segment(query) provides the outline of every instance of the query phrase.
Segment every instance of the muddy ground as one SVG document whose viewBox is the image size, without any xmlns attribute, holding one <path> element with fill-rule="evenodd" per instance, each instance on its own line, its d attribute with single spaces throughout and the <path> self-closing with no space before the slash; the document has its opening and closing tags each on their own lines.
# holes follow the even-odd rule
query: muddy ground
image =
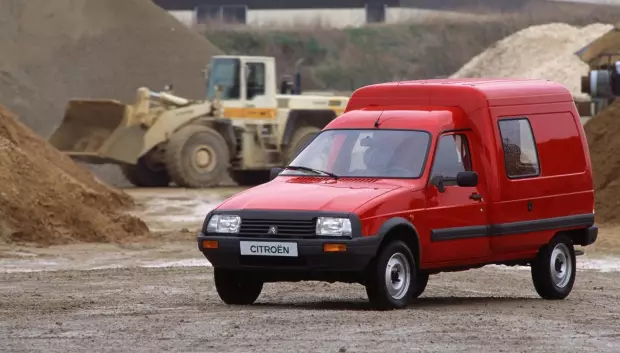
<svg viewBox="0 0 620 353">
<path fill-rule="evenodd" d="M 127 269 L 3 274 L 0 283 L 0 334 L 3 352 L 305 352 L 563 352 L 617 352 L 620 348 L 620 275 L 616 273 L 579 272 L 574 292 L 564 301 L 549 302 L 538 298 L 533 290 L 528 272 L 489 269 L 433 276 L 424 295 L 407 310 L 388 312 L 374 312 L 369 310 L 363 289 L 360 285 L 326 284 L 310 282 L 294 284 L 269 284 L 255 305 L 248 307 L 225 306 L 214 291 L 211 268 L 176 268 L 171 269 Z"/>
<path fill-rule="evenodd" d="M 579 272 L 573 293 L 564 301 L 543 301 L 534 291 L 527 268 L 490 267 L 458 273 L 446 273 L 431 277 L 427 290 L 418 301 L 406 310 L 387 312 L 371 312 L 362 286 L 309 282 L 267 285 L 255 305 L 248 307 L 227 306 L 220 301 L 213 286 L 212 269 L 197 249 L 194 236 L 206 211 L 224 197 L 240 190 L 234 189 L 203 192 L 178 190 L 131 190 L 142 206 L 137 211 L 157 233 L 151 239 L 137 243 L 57 246 L 44 248 L 16 245 L 0 247 L 0 352 L 334 352 L 620 352 L 620 272 L 615 228 L 604 229 L 601 244 L 578 259 Z"/>
</svg>

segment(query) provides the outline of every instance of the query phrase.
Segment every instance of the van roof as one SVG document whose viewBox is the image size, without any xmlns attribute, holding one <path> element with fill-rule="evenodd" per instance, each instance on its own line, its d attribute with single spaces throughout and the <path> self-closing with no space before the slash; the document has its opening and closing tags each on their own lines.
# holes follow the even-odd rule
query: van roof
<svg viewBox="0 0 620 353">
<path fill-rule="evenodd" d="M 517 78 L 464 78 L 462 79 L 436 79 L 392 82 L 371 85 L 360 88 L 353 93 L 349 101 L 345 112 L 356 110 L 371 106 L 398 106 L 402 107 L 413 106 L 456 106 L 461 108 L 467 113 L 485 107 L 530 104 L 543 104 L 574 101 L 571 92 L 563 85 L 549 80 Z"/>
</svg>

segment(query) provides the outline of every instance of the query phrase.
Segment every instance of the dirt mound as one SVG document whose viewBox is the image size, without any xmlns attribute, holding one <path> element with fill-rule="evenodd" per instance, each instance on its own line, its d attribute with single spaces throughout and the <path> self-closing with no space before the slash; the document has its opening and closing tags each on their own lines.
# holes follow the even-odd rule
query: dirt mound
<svg viewBox="0 0 620 353">
<path fill-rule="evenodd" d="M 577 27 L 562 23 L 552 23 L 543 25 L 532 26 L 517 32 L 497 42 L 480 54 L 472 59 L 451 77 L 510 77 L 548 79 L 563 84 L 578 98 L 587 97 L 584 93 L 580 92 L 580 77 L 588 73 L 589 67 L 577 57 L 574 53 L 595 39 L 612 29 L 613 25 L 599 24 L 593 24 L 583 27 Z"/>
<path fill-rule="evenodd" d="M 191 31 L 150 0 L 131 0 L 113 1 L 91 0 L 0 0 L 0 89 L 0 102 L 36 132 L 46 137 L 52 133 L 61 121 L 68 100 L 75 97 L 113 98 L 126 102 L 134 102 L 137 89 L 142 85 L 158 91 L 169 83 L 173 84 L 175 93 L 193 99 L 202 98 L 204 94 L 204 77 L 202 71 L 212 55 L 221 52 L 202 36 Z"/>
<path fill-rule="evenodd" d="M 620 223 L 620 99 L 616 101 L 587 122 L 584 127 L 588 141 L 593 168 L 596 203 L 596 214 L 597 222 L 606 223 Z"/>
<path fill-rule="evenodd" d="M 0 240 L 7 241 L 34 242 L 44 245 L 69 243 L 79 241 L 119 241 L 137 236 L 145 235 L 148 231 L 147 227 L 140 219 L 121 213 L 125 209 L 133 205 L 133 201 L 127 194 L 109 187 L 99 181 L 87 170 L 78 166 L 70 159 L 56 150 L 0 106 L 0 186 Z"/>
</svg>

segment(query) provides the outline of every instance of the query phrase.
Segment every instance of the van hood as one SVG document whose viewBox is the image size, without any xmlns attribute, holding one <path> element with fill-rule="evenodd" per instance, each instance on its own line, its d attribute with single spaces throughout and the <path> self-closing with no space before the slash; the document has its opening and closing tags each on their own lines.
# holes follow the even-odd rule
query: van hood
<svg viewBox="0 0 620 353">
<path fill-rule="evenodd" d="M 282 210 L 317 210 L 341 212 L 352 212 L 369 201 L 386 193 L 403 186 L 373 182 L 355 182 L 327 180 L 323 178 L 299 178 L 288 178 L 284 180 L 275 180 L 244 191 L 231 197 L 220 205 L 217 209 L 224 209 L 239 210 L 243 209 Z"/>
</svg>

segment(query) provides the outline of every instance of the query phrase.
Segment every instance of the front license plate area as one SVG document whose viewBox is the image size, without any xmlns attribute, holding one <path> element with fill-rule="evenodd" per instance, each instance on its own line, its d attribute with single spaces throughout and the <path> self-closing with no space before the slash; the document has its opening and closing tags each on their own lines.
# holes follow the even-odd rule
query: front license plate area
<svg viewBox="0 0 620 353">
<path fill-rule="evenodd" d="M 297 243 L 293 242 L 274 242 L 252 241 L 240 241 L 240 255 L 265 256 L 298 257 L 298 252 Z"/>
</svg>

